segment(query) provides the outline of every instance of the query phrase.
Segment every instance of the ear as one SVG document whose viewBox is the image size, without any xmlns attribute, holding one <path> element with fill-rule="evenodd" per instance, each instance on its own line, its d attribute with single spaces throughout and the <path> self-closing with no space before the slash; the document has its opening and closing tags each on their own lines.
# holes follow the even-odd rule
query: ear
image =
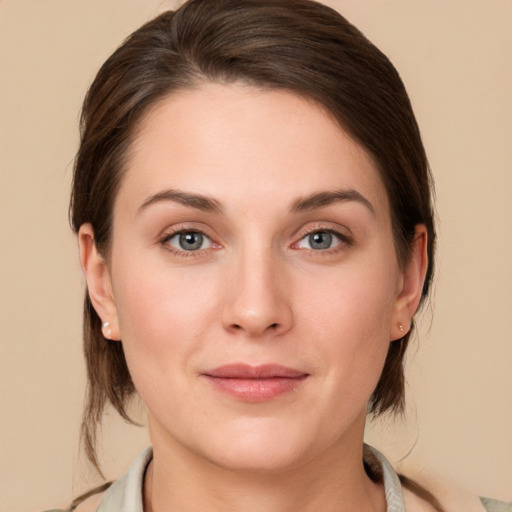
<svg viewBox="0 0 512 512">
<path fill-rule="evenodd" d="M 393 307 L 393 311 L 390 328 L 390 340 L 396 340 L 405 336 L 410 329 L 413 317 L 420 303 L 422 291 L 428 265 L 427 239 L 428 237 L 424 224 L 418 224 L 415 229 L 415 233 L 411 255 L 402 273 L 402 277 L 397 296 Z"/>
<path fill-rule="evenodd" d="M 79 229 L 78 236 L 80 263 L 86 279 L 88 293 L 93 306 L 101 320 L 103 325 L 102 330 L 103 334 L 106 339 L 117 340 L 121 339 L 116 305 L 112 287 L 109 269 L 104 258 L 98 251 L 95 243 L 93 227 L 89 224 L 84 224 Z"/>
</svg>

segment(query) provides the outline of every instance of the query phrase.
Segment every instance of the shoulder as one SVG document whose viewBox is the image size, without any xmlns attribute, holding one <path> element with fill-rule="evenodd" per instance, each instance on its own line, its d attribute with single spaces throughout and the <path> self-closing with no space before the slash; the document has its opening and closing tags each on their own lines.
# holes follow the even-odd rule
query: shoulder
<svg viewBox="0 0 512 512">
<path fill-rule="evenodd" d="M 483 497 L 479 499 L 472 495 L 465 495 L 460 503 L 461 495 L 459 490 L 456 496 L 451 495 L 447 498 L 446 490 L 443 494 L 442 506 L 447 510 L 458 512 L 456 511 L 464 512 L 468 504 L 471 508 L 467 510 L 479 510 L 482 512 L 512 512 L 512 502 L 505 502 L 489 498 Z M 407 488 L 402 488 L 403 492 L 404 500 L 407 512 L 438 512 L 438 509 L 428 502 L 423 499 Z"/>
<path fill-rule="evenodd" d="M 512 512 L 512 502 L 505 502 L 484 497 L 480 498 L 480 499 L 487 512 Z"/>
<path fill-rule="evenodd" d="M 425 468 L 409 468 L 407 477 L 404 473 L 398 475 L 382 454 L 373 448 L 365 446 L 366 452 L 377 459 L 383 471 L 385 485 L 386 483 L 386 471 L 393 474 L 395 482 L 390 482 L 391 486 L 400 489 L 403 500 L 403 505 L 408 512 L 512 512 L 512 502 L 505 502 L 488 498 L 481 498 L 463 488 L 457 483 L 439 475 L 435 476 L 426 474 Z"/>
<path fill-rule="evenodd" d="M 126 504 L 129 503 L 129 510 L 143 511 L 143 487 L 144 475 L 147 467 L 152 458 L 152 450 L 150 446 L 140 454 L 123 476 L 114 482 L 109 482 L 101 486 L 86 493 L 75 500 L 70 509 L 75 512 L 108 512 L 120 510 L 125 510 Z"/>
<path fill-rule="evenodd" d="M 415 479 L 425 488 L 438 500 L 443 510 L 453 512 L 512 512 L 512 503 L 486 498 L 481 498 L 470 492 L 452 481 L 448 482 L 438 478 L 430 477 L 427 478 L 415 476 Z M 420 498 L 412 491 L 402 487 L 405 502 L 407 511 L 416 512 L 434 512 L 438 510 Z"/>
</svg>

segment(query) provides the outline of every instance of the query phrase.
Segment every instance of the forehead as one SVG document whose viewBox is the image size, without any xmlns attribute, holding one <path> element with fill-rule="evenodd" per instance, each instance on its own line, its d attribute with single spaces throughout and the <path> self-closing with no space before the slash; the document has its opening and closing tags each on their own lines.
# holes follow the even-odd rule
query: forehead
<svg viewBox="0 0 512 512">
<path fill-rule="evenodd" d="M 387 198 L 374 162 L 364 149 L 346 134 L 326 111 L 315 103 L 290 92 L 264 90 L 241 84 L 206 84 L 194 89 L 175 93 L 157 103 L 142 120 L 133 141 L 119 195 L 119 203 L 134 208 L 141 205 L 145 198 L 166 189 L 181 189 L 212 196 L 229 207 L 230 203 L 242 202 L 247 206 L 261 204 L 270 198 L 283 204 L 318 191 L 342 189 L 355 189 L 368 197 L 377 209 L 388 210 Z"/>
</svg>

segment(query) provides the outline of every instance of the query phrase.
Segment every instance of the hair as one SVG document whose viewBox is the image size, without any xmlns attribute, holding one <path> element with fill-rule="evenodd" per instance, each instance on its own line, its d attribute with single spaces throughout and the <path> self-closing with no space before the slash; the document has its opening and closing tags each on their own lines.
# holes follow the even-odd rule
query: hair
<svg viewBox="0 0 512 512">
<path fill-rule="evenodd" d="M 268 90 L 285 90 L 312 100 L 329 112 L 344 131 L 365 149 L 373 159 L 389 199 L 394 241 L 398 261 L 403 267 L 410 257 L 416 226 L 423 223 L 427 229 L 429 263 L 422 293 L 422 302 L 427 295 L 432 280 L 435 237 L 432 200 L 433 187 L 428 163 L 410 101 L 398 73 L 386 56 L 359 31 L 335 10 L 310 0 L 190 0 L 176 10 L 163 13 L 131 34 L 101 67 L 86 96 L 81 115 L 81 140 L 75 163 L 69 219 L 76 233 L 84 222 L 92 225 L 97 249 L 108 260 L 112 231 L 113 205 L 120 185 L 131 145 L 142 117 L 159 101 L 177 91 L 195 88 L 205 83 L 244 83 Z M 127 367 L 122 343 L 107 340 L 102 336 L 101 323 L 86 291 L 84 309 L 84 349 L 87 368 L 88 384 L 82 424 L 82 437 L 87 457 L 101 474 L 95 448 L 97 430 L 107 401 L 126 420 L 130 420 L 127 407 L 135 389 Z M 398 413 L 404 409 L 404 357 L 412 329 L 404 337 L 391 343 L 380 379 L 371 397 L 369 412 L 377 416 L 387 411 Z"/>
</svg>

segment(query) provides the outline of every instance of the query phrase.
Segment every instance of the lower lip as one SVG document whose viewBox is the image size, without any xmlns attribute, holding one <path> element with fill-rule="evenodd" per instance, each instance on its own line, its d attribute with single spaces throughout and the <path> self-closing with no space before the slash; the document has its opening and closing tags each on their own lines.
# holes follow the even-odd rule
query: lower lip
<svg viewBox="0 0 512 512">
<path fill-rule="evenodd" d="M 217 389 L 242 401 L 251 402 L 262 402 L 270 400 L 286 393 L 296 391 L 302 382 L 306 379 L 307 375 L 291 378 L 277 377 L 257 379 L 229 378 L 216 377 L 205 375 L 209 382 Z"/>
</svg>

